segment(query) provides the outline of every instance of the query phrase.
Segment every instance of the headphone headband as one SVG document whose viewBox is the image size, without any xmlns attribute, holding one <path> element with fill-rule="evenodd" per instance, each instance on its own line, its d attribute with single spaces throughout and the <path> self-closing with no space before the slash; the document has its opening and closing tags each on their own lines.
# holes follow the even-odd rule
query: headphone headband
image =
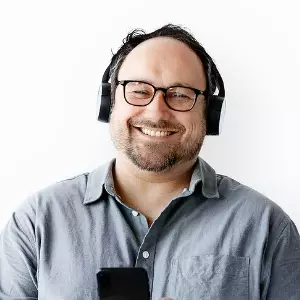
<svg viewBox="0 0 300 300">
<path fill-rule="evenodd" d="M 102 83 L 108 83 L 110 78 L 110 71 L 111 63 L 106 69 L 102 77 Z"/>
</svg>

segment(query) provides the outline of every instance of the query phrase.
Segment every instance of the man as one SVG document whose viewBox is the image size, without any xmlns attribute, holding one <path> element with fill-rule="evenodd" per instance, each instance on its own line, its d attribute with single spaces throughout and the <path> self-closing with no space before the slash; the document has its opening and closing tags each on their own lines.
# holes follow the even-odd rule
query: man
<svg viewBox="0 0 300 300">
<path fill-rule="evenodd" d="M 222 90 L 221 78 L 212 60 L 202 47 L 188 32 L 177 26 L 167 25 L 150 34 L 136 31 L 128 35 L 119 51 L 113 56 L 109 71 L 111 79 L 111 92 L 104 81 L 102 95 L 111 97 L 109 121 L 111 137 L 117 151 L 116 159 L 92 172 L 53 185 L 35 194 L 14 214 L 1 235 L 0 260 L 0 299 L 97 299 L 96 274 L 101 267 L 144 267 L 149 275 L 151 299 L 170 297 L 177 300 L 211 299 L 216 300 L 300 299 L 300 238 L 294 223 L 276 204 L 257 192 L 225 176 L 217 175 L 212 167 L 197 157 L 209 128 L 210 101 L 219 100 L 211 96 L 218 86 Z"/>
</svg>

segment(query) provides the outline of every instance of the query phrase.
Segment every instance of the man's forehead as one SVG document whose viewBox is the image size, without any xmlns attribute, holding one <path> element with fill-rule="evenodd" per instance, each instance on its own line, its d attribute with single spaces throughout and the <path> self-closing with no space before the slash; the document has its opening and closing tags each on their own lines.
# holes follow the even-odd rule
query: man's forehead
<svg viewBox="0 0 300 300">
<path fill-rule="evenodd" d="M 122 65 L 119 72 L 119 79 L 131 79 L 148 80 L 154 77 L 158 80 L 160 79 L 164 82 L 177 80 L 176 81 L 187 80 L 192 83 L 194 82 L 205 81 L 205 75 L 201 61 L 197 54 L 184 43 L 169 37 L 156 37 L 148 40 L 140 44 L 129 53 Z"/>
</svg>

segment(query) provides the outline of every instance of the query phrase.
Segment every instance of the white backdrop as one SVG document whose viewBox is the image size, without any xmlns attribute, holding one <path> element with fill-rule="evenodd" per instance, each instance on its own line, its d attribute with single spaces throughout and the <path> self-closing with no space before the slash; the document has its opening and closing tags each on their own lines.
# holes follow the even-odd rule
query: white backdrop
<svg viewBox="0 0 300 300">
<path fill-rule="evenodd" d="M 129 30 L 140 27 L 150 31 L 170 22 L 188 27 L 216 61 L 224 79 L 227 92 L 227 107 L 223 131 L 221 137 L 208 137 L 201 154 L 219 173 L 225 174 L 262 192 L 282 207 L 300 228 L 300 200 L 298 184 L 300 167 L 299 124 L 300 97 L 298 91 L 300 75 L 299 1 L 254 0 L 186 1 L 105 1 L 41 1 L 6 1 L 0 0 L 0 171 L 1 196 L 0 203 L 0 229 L 5 225 L 11 214 L 26 197 L 37 190 L 55 182 L 91 170 L 114 155 L 114 150 L 110 142 L 107 125 L 97 123 L 95 116 L 96 96 L 99 83 L 111 56 L 111 50 L 116 51 Z"/>
</svg>

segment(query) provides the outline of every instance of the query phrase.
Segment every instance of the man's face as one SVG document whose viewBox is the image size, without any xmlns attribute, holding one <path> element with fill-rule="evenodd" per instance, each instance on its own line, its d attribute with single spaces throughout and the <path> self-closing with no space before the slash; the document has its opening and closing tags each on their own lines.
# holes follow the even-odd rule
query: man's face
<svg viewBox="0 0 300 300">
<path fill-rule="evenodd" d="M 118 84 L 115 97 L 115 102 L 110 121 L 110 129 L 112 140 L 118 152 L 132 161 L 139 169 L 155 172 L 160 172 L 168 170 L 176 165 L 195 160 L 198 155 L 206 133 L 205 110 L 204 96 L 199 95 L 196 103 L 191 111 L 183 112 L 171 110 L 164 101 L 164 94 L 158 90 L 153 100 L 148 106 L 140 107 L 130 105 L 124 100 L 123 86 Z M 132 50 L 126 58 L 119 71 L 118 80 L 135 80 L 148 82 L 157 87 L 167 88 L 179 84 L 203 90 L 207 89 L 205 75 L 202 63 L 196 54 L 184 44 L 174 39 L 166 37 L 159 37 L 145 41 Z M 155 132 L 169 132 L 160 136 L 148 135 L 150 131 Z"/>
</svg>

